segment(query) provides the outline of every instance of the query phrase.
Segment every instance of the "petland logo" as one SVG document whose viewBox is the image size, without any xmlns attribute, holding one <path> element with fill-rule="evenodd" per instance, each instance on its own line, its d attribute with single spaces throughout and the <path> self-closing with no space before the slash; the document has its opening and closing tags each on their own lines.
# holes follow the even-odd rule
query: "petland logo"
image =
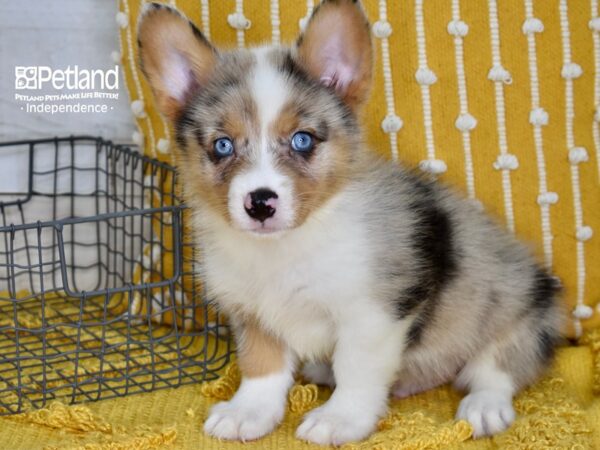
<svg viewBox="0 0 600 450">
<path fill-rule="evenodd" d="M 93 70 L 81 69 L 76 65 L 74 66 L 68 66 L 63 70 L 58 69 L 54 70 L 46 66 L 15 66 L 15 90 L 37 90 L 50 86 L 57 90 L 119 90 L 119 66 L 115 66 L 114 69 L 106 70 L 97 69 Z"/>
<path fill-rule="evenodd" d="M 109 104 L 119 99 L 119 66 L 105 70 L 99 69 L 88 70 L 73 66 L 68 66 L 64 69 L 55 69 L 45 66 L 15 66 L 15 100 L 21 103 L 20 109 L 28 113 L 44 114 L 83 113 L 107 113 L 116 107 Z"/>
</svg>

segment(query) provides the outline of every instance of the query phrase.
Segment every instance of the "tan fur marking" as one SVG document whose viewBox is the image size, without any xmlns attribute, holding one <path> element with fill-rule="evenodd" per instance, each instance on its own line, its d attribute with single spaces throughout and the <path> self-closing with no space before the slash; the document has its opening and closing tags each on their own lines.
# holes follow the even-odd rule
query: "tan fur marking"
<svg viewBox="0 0 600 450">
<path fill-rule="evenodd" d="M 284 355 L 284 347 L 281 341 L 264 331 L 255 320 L 246 320 L 240 328 L 238 332 L 238 346 L 237 350 L 238 360 L 238 365 L 243 375 L 250 378 L 258 377 L 268 375 L 282 370 L 285 364 Z"/>
<path fill-rule="evenodd" d="M 227 109 L 224 113 L 223 122 L 223 131 L 227 133 L 229 137 L 236 139 L 245 139 L 251 136 L 257 136 L 260 128 L 257 115 L 256 105 L 251 97 L 248 93 L 243 93 L 235 97 L 227 103 Z"/>
<path fill-rule="evenodd" d="M 297 131 L 300 124 L 300 119 L 297 114 L 297 110 L 294 104 L 287 104 L 282 110 L 276 119 L 271 125 L 270 130 L 271 135 L 280 139 L 287 139 L 296 131 Z M 303 131 L 312 131 L 308 129 L 303 128 Z"/>
</svg>

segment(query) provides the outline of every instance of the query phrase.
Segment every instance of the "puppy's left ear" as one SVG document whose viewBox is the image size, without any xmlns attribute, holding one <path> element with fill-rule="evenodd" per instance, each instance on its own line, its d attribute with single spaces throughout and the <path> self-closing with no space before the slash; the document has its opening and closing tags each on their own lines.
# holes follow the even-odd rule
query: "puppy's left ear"
<svg viewBox="0 0 600 450">
<path fill-rule="evenodd" d="M 315 10 L 309 21 L 305 31 L 299 38 L 297 44 L 298 55 L 302 64 L 311 76 L 327 86 L 333 87 L 338 95 L 352 108 L 360 106 L 367 98 L 370 89 L 372 76 L 373 56 L 370 28 L 367 18 L 358 0 L 324 0 Z"/>
</svg>

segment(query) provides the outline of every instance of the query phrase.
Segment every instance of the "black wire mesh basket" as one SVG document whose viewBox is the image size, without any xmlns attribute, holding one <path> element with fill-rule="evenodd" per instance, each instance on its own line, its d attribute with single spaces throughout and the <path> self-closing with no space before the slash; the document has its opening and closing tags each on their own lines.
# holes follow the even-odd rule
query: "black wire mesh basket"
<svg viewBox="0 0 600 450">
<path fill-rule="evenodd" d="M 54 399 L 70 403 L 108 398 L 213 379 L 229 360 L 231 349 L 227 327 L 207 301 L 200 283 L 196 278 L 194 247 L 186 225 L 187 211 L 178 199 L 175 172 L 169 165 L 142 155 L 131 148 L 93 137 L 71 137 L 0 143 L 0 416 L 42 407 Z"/>
</svg>

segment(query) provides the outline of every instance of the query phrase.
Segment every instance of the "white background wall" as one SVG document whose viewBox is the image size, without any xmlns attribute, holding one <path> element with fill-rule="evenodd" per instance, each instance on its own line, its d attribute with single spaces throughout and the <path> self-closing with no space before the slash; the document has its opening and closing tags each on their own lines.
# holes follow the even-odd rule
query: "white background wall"
<svg viewBox="0 0 600 450">
<path fill-rule="evenodd" d="M 117 0 L 0 0 L 0 142 L 16 140 L 85 134 L 99 136 L 121 143 L 130 143 L 134 127 L 127 92 L 120 67 L 119 100 L 103 100 L 112 110 L 106 113 L 67 113 L 52 115 L 45 113 L 34 113 L 21 110 L 25 103 L 15 100 L 15 93 L 26 94 L 37 92 L 15 90 L 15 66 L 47 66 L 53 69 L 65 69 L 68 65 L 88 69 L 112 69 L 115 64 L 110 53 L 119 49 L 118 30 L 115 18 L 117 7 Z M 20 191 L 24 181 L 24 172 L 27 168 L 27 159 L 20 148 L 12 150 L 0 147 L 0 193 Z M 67 90 L 59 91 L 49 90 L 41 92 L 56 94 L 71 92 Z"/>
<path fill-rule="evenodd" d="M 106 103 L 115 108 L 108 113 L 68 114 L 53 115 L 28 113 L 21 110 L 22 103 L 15 101 L 14 66 L 38 66 L 43 65 L 55 68 L 77 65 L 81 68 L 98 69 L 108 69 L 115 66 L 110 53 L 119 48 L 116 18 L 117 0 L 0 0 L 0 141 L 75 134 L 87 134 L 98 135 L 120 142 L 129 142 L 134 129 L 125 84 L 121 78 L 119 100 Z M 0 158 L 0 165 L 5 164 Z"/>
</svg>

